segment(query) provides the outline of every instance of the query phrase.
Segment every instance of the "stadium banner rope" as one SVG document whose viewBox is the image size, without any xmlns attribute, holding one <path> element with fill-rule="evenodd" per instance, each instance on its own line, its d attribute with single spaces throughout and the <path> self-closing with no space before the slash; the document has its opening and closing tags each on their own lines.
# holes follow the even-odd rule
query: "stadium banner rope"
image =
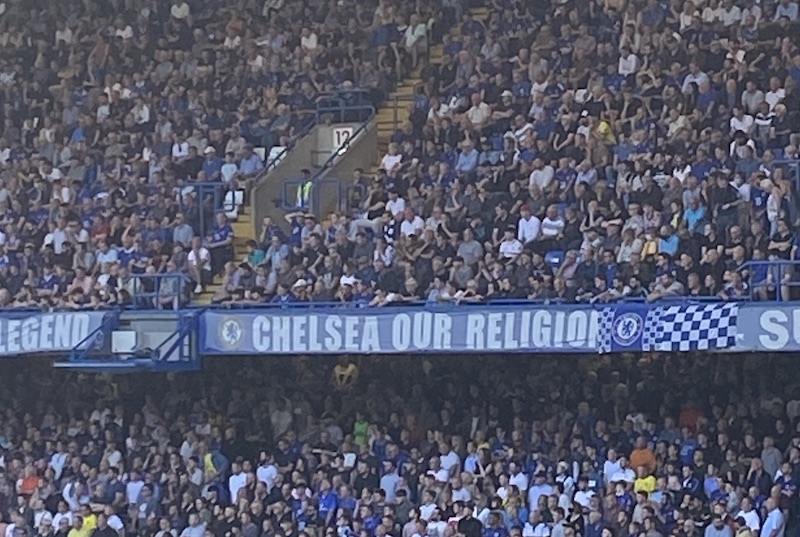
<svg viewBox="0 0 800 537">
<path fill-rule="evenodd" d="M 75 350 L 84 350 L 102 343 L 103 335 L 101 328 L 108 312 L 98 311 L 49 312 L 45 313 L 25 312 L 12 313 L 4 312 L 0 319 L 0 356 L 16 356 L 28 354 L 46 354 L 56 352 L 67 352 Z"/>
<path fill-rule="evenodd" d="M 562 353 L 714 350 L 733 349 L 737 342 L 737 318 L 740 306 L 735 303 L 664 305 L 640 303 L 622 303 L 613 305 L 581 306 L 535 306 L 529 305 L 435 308 L 316 309 L 250 310 L 234 312 L 207 311 L 202 314 L 199 326 L 202 355 L 263 354 L 267 353 L 294 354 L 392 354 L 416 352 L 444 353 L 495 352 L 541 352 Z"/>
</svg>

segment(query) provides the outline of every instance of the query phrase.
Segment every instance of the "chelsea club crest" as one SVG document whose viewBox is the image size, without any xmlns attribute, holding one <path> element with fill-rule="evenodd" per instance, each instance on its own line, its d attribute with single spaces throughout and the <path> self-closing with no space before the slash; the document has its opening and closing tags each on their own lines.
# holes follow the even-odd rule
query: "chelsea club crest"
<svg viewBox="0 0 800 537">
<path fill-rule="evenodd" d="M 243 328 L 239 320 L 235 318 L 227 318 L 220 323 L 219 334 L 220 341 L 230 349 L 237 348 L 241 342 L 243 337 Z"/>
<path fill-rule="evenodd" d="M 615 319 L 612 328 L 612 335 L 615 342 L 621 346 L 628 346 L 635 342 L 642 332 L 644 322 L 640 314 L 630 312 L 621 315 Z"/>
</svg>

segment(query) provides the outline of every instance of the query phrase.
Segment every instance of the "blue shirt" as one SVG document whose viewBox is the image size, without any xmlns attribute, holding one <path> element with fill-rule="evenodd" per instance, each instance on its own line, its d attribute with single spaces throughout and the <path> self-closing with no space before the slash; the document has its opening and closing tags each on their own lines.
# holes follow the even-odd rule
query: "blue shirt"
<svg viewBox="0 0 800 537">
<path fill-rule="evenodd" d="M 680 451 L 680 457 L 682 464 L 692 466 L 694 462 L 694 454 L 697 448 L 698 442 L 694 439 L 688 439 L 682 441 Z"/>
<path fill-rule="evenodd" d="M 502 526 L 494 528 L 489 527 L 485 528 L 483 532 L 482 537 L 509 537 L 509 532 L 507 528 Z"/>
<path fill-rule="evenodd" d="M 216 156 L 215 156 L 210 159 L 205 159 L 203 163 L 203 171 L 205 174 L 206 180 L 211 181 L 219 180 L 221 170 L 223 163 L 222 159 Z"/>
<path fill-rule="evenodd" d="M 455 169 L 458 172 L 470 172 L 476 169 L 478 165 L 479 152 L 474 148 L 467 153 L 460 153 L 456 162 Z"/>
<path fill-rule="evenodd" d="M 84 131 L 82 127 L 78 126 L 72 132 L 70 141 L 73 143 L 79 143 L 85 141 L 85 135 Z"/>
<path fill-rule="evenodd" d="M 326 517 L 328 513 L 337 509 L 338 499 L 338 494 L 332 491 L 328 491 L 319 495 L 319 512 L 321 516 Z"/>
<path fill-rule="evenodd" d="M 151 242 L 157 239 L 161 241 L 164 245 L 172 242 L 172 235 L 167 228 L 160 227 L 155 229 L 145 229 L 142 233 L 142 237 L 145 243 Z"/>
<path fill-rule="evenodd" d="M 710 172 L 714 166 L 712 161 L 706 158 L 700 161 L 698 161 L 692 164 L 692 173 L 697 179 L 701 181 L 705 180 Z"/>
<path fill-rule="evenodd" d="M 291 295 L 287 293 L 288 294 L 282 295 L 277 295 L 277 294 L 272 298 L 271 302 L 273 303 L 280 304 L 284 304 L 292 302 L 293 300 Z"/>
<path fill-rule="evenodd" d="M 621 495 L 616 495 L 615 497 L 617 505 L 624 511 L 629 513 L 632 512 L 635 502 L 633 497 L 630 493 L 626 491 Z"/>
<path fill-rule="evenodd" d="M 706 211 L 704 206 L 698 206 L 698 208 L 693 210 L 694 209 L 688 208 L 686 209 L 683 216 L 687 223 L 687 227 L 690 232 L 696 232 L 696 229 L 699 222 L 705 218 Z"/>
<path fill-rule="evenodd" d="M 245 158 L 241 160 L 240 167 L 240 171 L 246 175 L 256 174 L 257 173 L 264 168 L 264 164 L 262 160 L 255 154 L 251 154 L 250 157 Z"/>
<path fill-rule="evenodd" d="M 712 106 L 716 103 L 717 99 L 716 93 L 713 91 L 709 91 L 704 93 L 699 91 L 697 98 L 695 108 L 700 111 L 704 112 L 709 109 L 709 106 Z"/>
<path fill-rule="evenodd" d="M 630 157 L 635 151 L 637 147 L 633 144 L 628 142 L 617 144 L 614 149 L 614 153 L 617 158 L 619 162 L 627 161 Z"/>
<path fill-rule="evenodd" d="M 338 499 L 338 506 L 343 509 L 352 512 L 354 512 L 357 506 L 357 499 L 351 496 L 346 497 L 348 498 Z"/>
<path fill-rule="evenodd" d="M 768 199 L 769 194 L 765 191 L 755 187 L 751 189 L 751 202 L 753 210 L 757 212 L 766 210 L 766 203 Z"/>
<path fill-rule="evenodd" d="M 555 178 L 558 182 L 562 190 L 567 187 L 568 184 L 576 179 L 577 173 L 575 169 L 570 167 L 565 168 L 557 170 L 555 173 Z"/>
<path fill-rule="evenodd" d="M 212 235 L 212 242 L 217 243 L 225 241 L 233 236 L 233 231 L 231 225 L 227 223 L 221 226 L 217 225 L 214 228 Z"/>
<path fill-rule="evenodd" d="M 55 274 L 52 274 L 48 277 L 43 275 L 40 279 L 38 287 L 44 290 L 53 290 L 59 286 L 60 280 Z"/>
<path fill-rule="evenodd" d="M 678 236 L 673 235 L 666 238 L 659 238 L 659 252 L 668 254 L 673 257 L 677 251 L 679 243 Z"/>
<path fill-rule="evenodd" d="M 530 95 L 532 84 L 527 81 L 520 81 L 522 82 L 512 84 L 511 90 L 512 94 L 516 97 L 523 97 L 528 98 Z"/>
<path fill-rule="evenodd" d="M 135 262 L 138 258 L 138 252 L 133 248 L 128 249 L 121 249 L 117 251 L 117 255 L 119 263 L 123 267 L 127 267 L 130 263 Z"/>
</svg>

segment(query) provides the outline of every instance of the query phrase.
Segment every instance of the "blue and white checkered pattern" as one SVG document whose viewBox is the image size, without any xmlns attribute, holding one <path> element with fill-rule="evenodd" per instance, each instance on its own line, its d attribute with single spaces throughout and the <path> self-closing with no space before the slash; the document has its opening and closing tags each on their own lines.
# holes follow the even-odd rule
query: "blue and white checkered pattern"
<svg viewBox="0 0 800 537">
<path fill-rule="evenodd" d="M 661 308 L 653 308 L 648 313 L 645 319 L 642 337 L 642 351 L 652 351 L 657 349 L 658 345 L 660 316 L 661 312 Z"/>
<path fill-rule="evenodd" d="M 701 304 L 685 306 L 672 306 L 660 308 L 660 317 L 658 323 L 658 336 L 655 349 L 662 351 L 683 351 L 725 349 L 735 345 L 737 334 L 737 326 L 738 304 Z"/>
<path fill-rule="evenodd" d="M 606 307 L 599 311 L 600 313 L 598 321 L 597 340 L 598 353 L 607 353 L 611 352 L 613 323 L 615 316 L 615 307 Z"/>
<path fill-rule="evenodd" d="M 673 352 L 680 351 L 726 349 L 735 345 L 737 336 L 737 323 L 738 307 L 736 303 L 728 304 L 701 304 L 654 307 L 650 309 L 644 321 L 641 343 L 642 348 L 632 350 Z M 611 352 L 612 344 L 612 333 L 616 307 L 610 306 L 601 309 L 598 321 L 597 344 L 598 352 L 603 353 Z"/>
</svg>

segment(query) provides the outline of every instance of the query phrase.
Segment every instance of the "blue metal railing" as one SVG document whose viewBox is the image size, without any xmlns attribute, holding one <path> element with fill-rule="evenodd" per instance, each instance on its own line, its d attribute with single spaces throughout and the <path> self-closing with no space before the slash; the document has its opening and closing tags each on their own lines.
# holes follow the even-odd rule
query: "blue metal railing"
<svg viewBox="0 0 800 537">
<path fill-rule="evenodd" d="M 118 280 L 116 288 L 109 291 L 124 291 L 131 296 L 128 303 L 115 302 L 104 304 L 98 309 L 111 312 L 123 310 L 149 310 L 156 309 L 177 311 L 190 305 L 189 278 L 183 273 L 174 273 L 132 274 L 125 280 Z M 0 311 L 19 313 L 29 312 L 34 313 L 41 313 L 43 308 L 23 307 L 25 308 L 3 307 Z M 46 308 L 50 311 L 69 311 L 92 310 L 97 309 L 88 304 L 83 307 L 58 307 Z"/>
<path fill-rule="evenodd" d="M 351 90 L 340 90 L 322 95 L 317 101 L 316 120 L 318 124 L 329 116 L 333 123 L 355 123 L 368 121 L 375 113 L 375 106 L 371 101 L 366 90 L 356 88 Z"/>
<path fill-rule="evenodd" d="M 216 182 L 190 182 L 183 187 L 194 189 L 196 203 L 192 205 L 186 205 L 183 195 L 180 197 L 179 208 L 185 214 L 187 221 L 192 227 L 196 236 L 206 237 L 215 225 L 215 216 L 217 212 L 229 210 L 224 205 L 224 199 L 228 189 L 226 183 Z"/>
<path fill-rule="evenodd" d="M 773 164 L 777 168 L 783 169 L 785 177 L 792 180 L 796 190 L 800 191 L 800 160 L 788 160 L 782 159 L 780 160 L 775 160 Z"/>
<path fill-rule="evenodd" d="M 782 302 L 790 301 L 792 288 L 800 287 L 800 281 L 796 277 L 800 272 L 796 267 L 800 267 L 800 261 L 794 260 L 752 260 L 744 263 L 736 269 L 748 285 L 750 300 L 758 300 L 762 301 L 771 300 Z"/>
<path fill-rule="evenodd" d="M 131 296 L 131 304 L 123 306 L 127 309 L 166 309 L 178 311 L 189 304 L 189 280 L 185 274 L 176 272 L 177 273 L 135 274 L 131 275 L 130 279 L 121 284 L 120 288 L 129 292 Z"/>
<path fill-rule="evenodd" d="M 293 142 L 285 146 L 272 157 L 268 153 L 265 157 L 265 166 L 261 173 L 256 177 L 256 181 L 258 181 L 278 165 L 283 158 L 291 151 L 297 141 L 306 136 L 317 125 L 316 115 L 303 123 L 296 136 Z"/>
<path fill-rule="evenodd" d="M 391 307 L 426 309 L 437 309 L 475 306 L 480 307 L 489 305 L 494 306 L 512 306 L 573 305 L 583 305 L 589 308 L 602 306 L 608 303 L 571 302 L 558 299 L 542 299 L 538 300 L 522 299 L 490 299 L 488 300 L 432 303 L 425 300 L 392 303 Z M 296 309 L 358 309 L 378 307 L 379 306 L 369 306 L 362 302 L 345 302 L 327 301 L 321 302 L 292 301 L 283 303 L 271 303 L 255 304 L 249 303 L 212 304 L 201 307 L 209 309 L 260 309 L 273 310 Z M 664 297 L 655 302 L 660 304 L 685 305 L 714 302 L 722 302 L 718 297 Z M 609 302 L 618 303 L 644 303 L 648 301 L 644 298 L 627 298 Z"/>
</svg>

